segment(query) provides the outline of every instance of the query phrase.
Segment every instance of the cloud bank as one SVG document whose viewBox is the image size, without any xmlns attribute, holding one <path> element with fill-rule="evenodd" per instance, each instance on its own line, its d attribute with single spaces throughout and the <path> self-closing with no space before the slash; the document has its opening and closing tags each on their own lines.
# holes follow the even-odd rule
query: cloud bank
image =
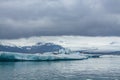
<svg viewBox="0 0 120 80">
<path fill-rule="evenodd" d="M 20 38 L 24 37 L 39 36 L 47 36 L 66 35 L 73 35 L 92 36 L 120 36 L 120 8 L 119 10 L 120 5 L 120 1 L 118 0 L 0 0 L 0 38 L 3 39 Z"/>
</svg>

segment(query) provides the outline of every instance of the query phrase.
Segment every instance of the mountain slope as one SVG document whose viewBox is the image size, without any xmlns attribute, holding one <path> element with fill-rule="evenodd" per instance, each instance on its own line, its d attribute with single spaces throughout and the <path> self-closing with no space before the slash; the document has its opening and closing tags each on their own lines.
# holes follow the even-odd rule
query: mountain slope
<svg viewBox="0 0 120 80">
<path fill-rule="evenodd" d="M 36 45 L 30 46 L 16 47 L 18 46 L 12 46 L 0 45 L 0 51 L 13 52 L 27 53 L 39 53 L 50 52 L 59 51 L 60 49 L 64 49 L 62 46 L 51 43 L 37 43 Z"/>
</svg>

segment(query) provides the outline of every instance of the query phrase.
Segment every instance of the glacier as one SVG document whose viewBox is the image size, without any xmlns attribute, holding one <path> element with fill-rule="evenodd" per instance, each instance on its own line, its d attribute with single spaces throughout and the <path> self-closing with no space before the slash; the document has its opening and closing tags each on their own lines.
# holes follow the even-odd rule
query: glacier
<svg viewBox="0 0 120 80">
<path fill-rule="evenodd" d="M 59 60 L 82 60 L 90 58 L 95 58 L 101 56 L 99 55 L 91 55 L 89 54 L 90 55 L 84 54 L 74 54 L 76 53 L 68 54 L 58 54 L 46 53 L 42 54 L 38 53 L 34 54 L 21 53 L 11 52 L 0 52 L 0 61 L 44 61 Z"/>
</svg>

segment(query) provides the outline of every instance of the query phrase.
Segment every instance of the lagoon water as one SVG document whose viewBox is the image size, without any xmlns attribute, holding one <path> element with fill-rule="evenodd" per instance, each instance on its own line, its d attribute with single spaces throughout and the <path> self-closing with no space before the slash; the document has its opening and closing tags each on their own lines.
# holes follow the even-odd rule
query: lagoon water
<svg viewBox="0 0 120 80">
<path fill-rule="evenodd" d="M 33 62 L 0 62 L 0 80 L 120 80 L 120 56 L 113 56 L 107 55 L 109 56 L 105 56 L 98 58 L 93 58 L 84 60 L 66 61 L 51 61 Z"/>
</svg>

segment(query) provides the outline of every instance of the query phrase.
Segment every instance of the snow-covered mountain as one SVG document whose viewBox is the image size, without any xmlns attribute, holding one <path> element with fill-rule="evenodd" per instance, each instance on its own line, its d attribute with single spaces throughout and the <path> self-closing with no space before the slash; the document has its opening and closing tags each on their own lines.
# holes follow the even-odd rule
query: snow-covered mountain
<svg viewBox="0 0 120 80">
<path fill-rule="evenodd" d="M 0 40 L 0 51 L 16 52 L 29 53 L 39 53 L 50 52 L 59 51 L 59 50 L 64 48 L 67 49 L 65 48 L 72 50 L 70 51 L 75 51 L 83 53 L 112 53 L 110 54 L 120 53 L 120 37 L 91 37 L 75 36 L 43 36 L 39 37 L 35 37 L 27 38 L 18 39 L 4 40 Z"/>
<path fill-rule="evenodd" d="M 2 45 L 1 43 L 0 47 L 0 51 L 10 52 L 14 52 L 25 53 L 39 53 L 52 52 L 59 51 L 60 49 L 64 49 L 62 46 L 54 44 L 55 43 L 42 43 L 40 42 L 36 44 L 31 46 L 21 46 L 23 47 L 16 46 Z"/>
</svg>

